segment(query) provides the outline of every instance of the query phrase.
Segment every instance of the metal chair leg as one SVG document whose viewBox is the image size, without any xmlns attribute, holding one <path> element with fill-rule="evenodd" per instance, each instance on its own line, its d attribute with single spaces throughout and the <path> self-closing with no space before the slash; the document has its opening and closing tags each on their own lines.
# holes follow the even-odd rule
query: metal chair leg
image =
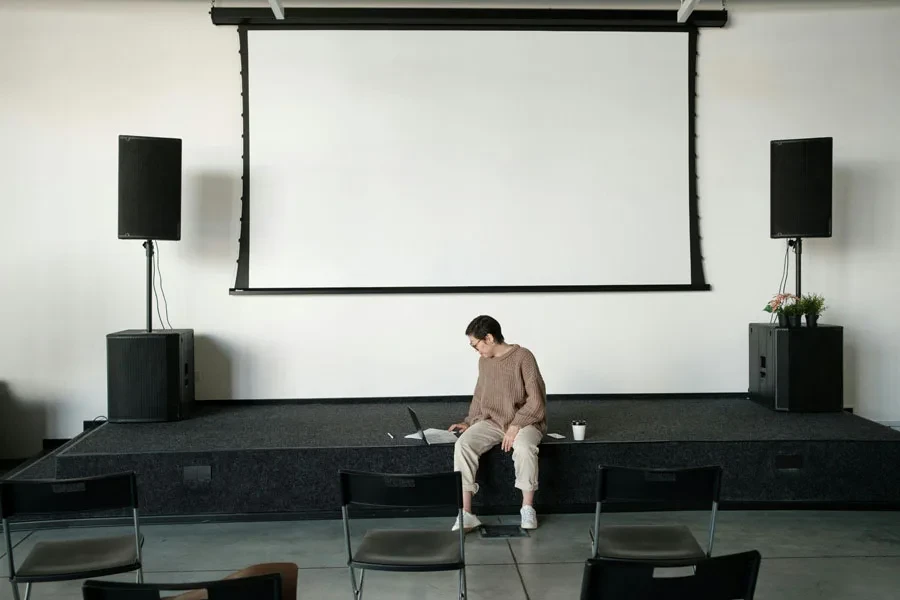
<svg viewBox="0 0 900 600">
<path fill-rule="evenodd" d="M 31 589 L 32 585 L 29 581 L 26 585 L 25 600 L 30 600 Z"/>
<path fill-rule="evenodd" d="M 136 578 L 136 583 L 140 584 L 144 583 L 144 578 L 142 568 L 137 569 Z"/>
<path fill-rule="evenodd" d="M 354 568 L 351 565 L 349 568 L 354 600 L 361 600 L 362 598 L 363 589 L 365 574 L 365 569 L 361 570 L 361 574 L 359 579 L 359 583 L 357 585 L 356 573 Z"/>
<path fill-rule="evenodd" d="M 10 579 L 10 583 L 12 587 L 13 600 L 20 600 L 20 595 L 17 583 L 15 581 L 11 580 Z"/>
<path fill-rule="evenodd" d="M 349 571 L 351 583 L 351 587 L 353 596 L 353 600 L 358 600 L 358 592 L 354 570 L 352 566 L 350 566 Z"/>
<path fill-rule="evenodd" d="M 467 600 L 467 585 L 465 567 L 460 570 L 459 583 L 459 596 L 460 600 Z"/>
</svg>

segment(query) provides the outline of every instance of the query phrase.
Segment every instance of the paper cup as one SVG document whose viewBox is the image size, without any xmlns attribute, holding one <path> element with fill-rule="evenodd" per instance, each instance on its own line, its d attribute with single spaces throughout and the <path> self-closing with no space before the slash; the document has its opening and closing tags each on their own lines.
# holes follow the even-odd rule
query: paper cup
<svg viewBox="0 0 900 600">
<path fill-rule="evenodd" d="M 573 421 L 572 426 L 573 439 L 576 441 L 583 441 L 585 437 L 586 427 L 586 422 L 582 421 Z"/>
</svg>

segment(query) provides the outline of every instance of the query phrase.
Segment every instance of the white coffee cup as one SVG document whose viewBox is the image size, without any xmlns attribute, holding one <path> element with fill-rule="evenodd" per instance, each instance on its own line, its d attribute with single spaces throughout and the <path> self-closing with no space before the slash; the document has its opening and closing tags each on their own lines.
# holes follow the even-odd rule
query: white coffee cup
<svg viewBox="0 0 900 600">
<path fill-rule="evenodd" d="M 583 441 L 585 437 L 586 427 L 586 421 L 580 420 L 576 420 L 572 422 L 573 439 L 576 441 Z"/>
</svg>

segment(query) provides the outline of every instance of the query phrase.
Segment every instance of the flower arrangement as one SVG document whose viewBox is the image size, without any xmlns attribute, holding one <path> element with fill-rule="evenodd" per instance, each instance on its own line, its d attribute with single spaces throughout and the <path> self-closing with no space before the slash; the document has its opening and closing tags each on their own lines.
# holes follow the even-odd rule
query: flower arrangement
<svg viewBox="0 0 900 600">
<path fill-rule="evenodd" d="M 767 304 L 764 309 L 767 312 L 777 315 L 780 327 L 799 327 L 801 318 L 803 314 L 800 298 L 792 294 L 780 293 L 773 297 Z"/>
<path fill-rule="evenodd" d="M 785 293 L 781 293 L 773 297 L 767 304 L 763 311 L 779 315 L 786 314 L 786 309 L 797 304 L 799 299 L 794 295 Z"/>
<path fill-rule="evenodd" d="M 825 302 L 823 296 L 816 294 L 809 294 L 802 297 L 786 293 L 781 293 L 773 297 L 764 308 L 765 312 L 777 315 L 781 326 L 794 327 L 799 327 L 801 319 L 805 314 L 808 326 L 815 326 L 818 318 L 825 311 Z"/>
</svg>

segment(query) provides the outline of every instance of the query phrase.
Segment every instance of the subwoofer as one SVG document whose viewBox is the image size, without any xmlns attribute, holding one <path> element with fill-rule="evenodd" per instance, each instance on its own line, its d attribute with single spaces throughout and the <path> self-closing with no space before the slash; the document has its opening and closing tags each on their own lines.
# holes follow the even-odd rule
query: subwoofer
<svg viewBox="0 0 900 600">
<path fill-rule="evenodd" d="M 115 423 L 177 421 L 188 417 L 194 401 L 194 332 L 188 329 L 154 331 L 130 330 L 107 334 L 108 421 Z"/>
<path fill-rule="evenodd" d="M 839 412 L 843 410 L 843 327 L 828 325 L 813 327 L 783 328 L 776 324 L 756 323 L 749 326 L 749 395 L 752 400 L 776 411 L 795 412 Z"/>
</svg>

